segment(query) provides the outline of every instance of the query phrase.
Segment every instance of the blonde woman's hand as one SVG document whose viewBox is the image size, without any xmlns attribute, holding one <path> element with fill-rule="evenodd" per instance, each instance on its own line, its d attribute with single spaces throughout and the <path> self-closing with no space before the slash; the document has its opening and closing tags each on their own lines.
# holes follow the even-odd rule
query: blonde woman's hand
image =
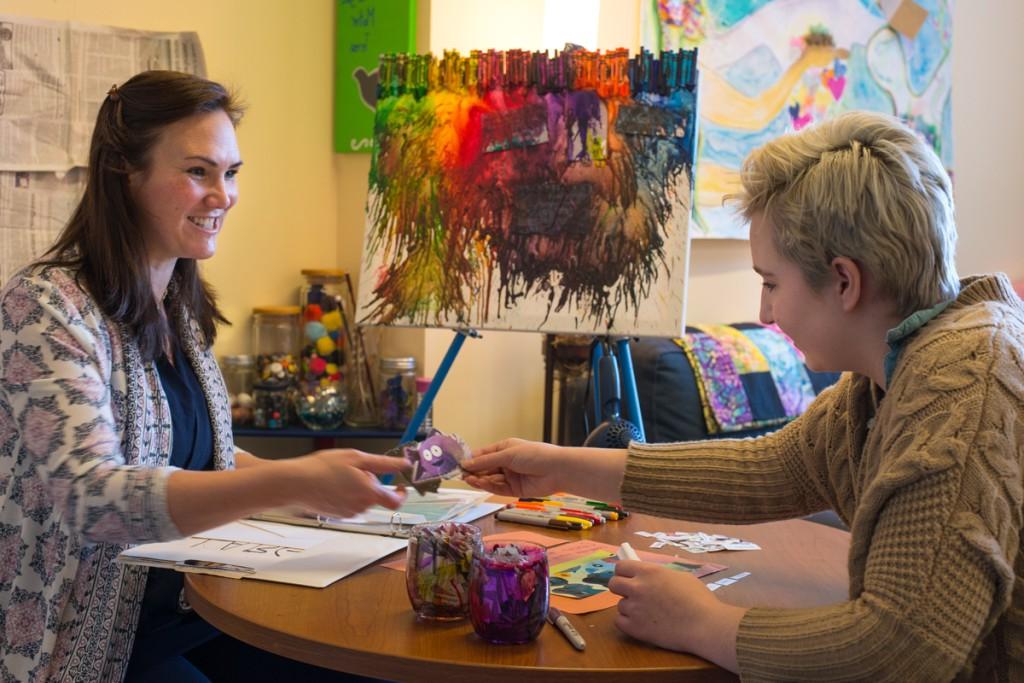
<svg viewBox="0 0 1024 683">
<path fill-rule="evenodd" d="M 472 486 L 500 495 L 523 497 L 543 496 L 556 492 L 567 492 L 610 501 L 618 499 L 626 461 L 626 450 L 617 449 L 566 447 L 514 438 L 509 438 L 475 451 L 472 458 L 461 463 L 464 472 L 463 479 Z"/>
</svg>

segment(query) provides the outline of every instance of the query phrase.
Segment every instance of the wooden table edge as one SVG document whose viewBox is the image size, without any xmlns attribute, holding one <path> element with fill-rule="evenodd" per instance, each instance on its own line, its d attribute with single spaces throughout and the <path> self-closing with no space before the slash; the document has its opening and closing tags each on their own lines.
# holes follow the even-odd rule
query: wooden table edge
<svg viewBox="0 0 1024 683">
<path fill-rule="evenodd" d="M 686 653 L 677 653 L 693 660 L 693 667 L 608 668 L 537 667 L 502 664 L 487 665 L 407 656 L 381 655 L 366 651 L 330 644 L 329 655 L 308 640 L 244 621 L 227 612 L 207 599 L 198 583 L 205 579 L 232 580 L 190 573 L 185 576 L 186 597 L 197 613 L 222 632 L 261 649 L 302 662 L 342 672 L 396 681 L 433 681 L 442 676 L 446 683 L 478 683 L 482 680 L 499 683 L 521 683 L 525 681 L 556 680 L 562 683 L 597 683 L 636 680 L 653 683 L 677 683 L 683 675 L 685 680 L 713 683 L 739 680 L 733 674 Z"/>
</svg>

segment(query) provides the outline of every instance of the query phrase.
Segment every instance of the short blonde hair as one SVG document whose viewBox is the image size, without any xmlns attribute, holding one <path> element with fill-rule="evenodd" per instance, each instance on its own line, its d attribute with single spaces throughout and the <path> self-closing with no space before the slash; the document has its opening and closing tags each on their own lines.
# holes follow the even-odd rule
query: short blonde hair
<svg viewBox="0 0 1024 683">
<path fill-rule="evenodd" d="M 933 150 L 912 131 L 893 117 L 869 112 L 850 112 L 799 132 L 773 140 L 749 154 L 741 172 L 742 191 L 732 196 L 747 220 L 760 213 L 771 225 L 777 250 L 799 266 L 810 286 L 817 291 L 825 283 L 831 261 L 840 255 L 853 259 L 876 279 L 882 294 L 892 299 L 903 316 L 956 297 L 960 289 L 954 261 L 956 238 L 951 180 Z"/>
</svg>

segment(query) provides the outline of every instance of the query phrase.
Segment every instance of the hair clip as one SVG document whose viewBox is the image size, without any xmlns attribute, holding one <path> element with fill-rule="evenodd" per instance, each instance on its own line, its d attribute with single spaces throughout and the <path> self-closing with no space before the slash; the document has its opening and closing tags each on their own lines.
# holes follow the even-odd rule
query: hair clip
<svg viewBox="0 0 1024 683">
<path fill-rule="evenodd" d="M 108 90 L 107 97 L 116 103 L 119 99 L 118 87 L 116 83 L 111 86 L 112 87 Z"/>
</svg>

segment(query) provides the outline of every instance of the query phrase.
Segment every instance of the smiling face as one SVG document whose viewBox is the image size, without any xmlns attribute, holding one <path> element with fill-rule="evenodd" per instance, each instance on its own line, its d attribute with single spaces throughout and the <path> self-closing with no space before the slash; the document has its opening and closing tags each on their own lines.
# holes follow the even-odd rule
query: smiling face
<svg viewBox="0 0 1024 683">
<path fill-rule="evenodd" d="M 773 237 L 771 224 L 761 214 L 753 216 L 750 229 L 750 245 L 753 268 L 763 279 L 760 303 L 760 321 L 764 324 L 775 324 L 786 333 L 805 356 L 805 363 L 814 371 L 833 371 L 846 369 L 836 355 L 842 349 L 843 339 L 836 331 L 842 329 L 841 308 L 830 296 L 830 288 L 826 285 L 819 293 L 812 289 L 798 265 L 778 252 Z"/>
<path fill-rule="evenodd" d="M 453 454 L 444 448 L 444 437 L 438 436 L 432 436 L 423 441 L 418 448 L 420 460 L 420 466 L 417 474 L 419 479 L 443 476 L 457 469 L 458 462 Z"/>
<path fill-rule="evenodd" d="M 151 271 L 169 276 L 178 258 L 205 259 L 215 254 L 217 237 L 223 227 L 226 214 L 237 203 L 238 193 L 236 176 L 241 163 L 234 127 L 224 110 L 189 117 L 168 125 L 162 132 L 150 152 L 147 166 L 130 174 L 129 183 L 138 211 Z"/>
</svg>

